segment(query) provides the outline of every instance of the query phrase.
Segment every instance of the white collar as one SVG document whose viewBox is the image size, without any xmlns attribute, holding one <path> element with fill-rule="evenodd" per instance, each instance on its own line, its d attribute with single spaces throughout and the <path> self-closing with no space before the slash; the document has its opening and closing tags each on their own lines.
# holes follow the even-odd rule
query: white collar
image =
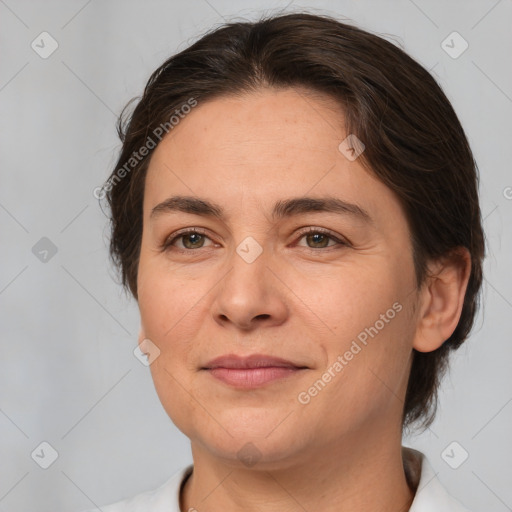
<svg viewBox="0 0 512 512">
<path fill-rule="evenodd" d="M 416 490 L 415 497 L 408 512 L 470 512 L 463 505 L 448 493 L 441 483 L 425 455 L 418 451 L 408 447 L 402 447 L 402 455 L 404 462 L 404 468 L 408 479 Z"/>
<path fill-rule="evenodd" d="M 408 447 L 402 447 L 402 453 L 406 475 L 411 486 L 417 490 L 409 512 L 469 512 L 462 504 L 449 495 L 438 479 L 436 474 L 423 453 Z M 181 487 L 186 478 L 192 473 L 194 465 L 190 464 L 177 472 L 162 485 L 156 489 L 139 494 L 132 498 L 117 502 L 111 505 L 100 508 L 104 512 L 180 512 L 179 506 L 180 492 Z M 85 512 L 96 512 L 96 509 Z"/>
</svg>

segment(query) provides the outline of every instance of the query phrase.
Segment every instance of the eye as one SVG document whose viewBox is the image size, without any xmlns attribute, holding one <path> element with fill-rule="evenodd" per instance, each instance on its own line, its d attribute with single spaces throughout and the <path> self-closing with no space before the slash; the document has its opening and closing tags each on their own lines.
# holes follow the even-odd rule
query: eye
<svg viewBox="0 0 512 512">
<path fill-rule="evenodd" d="M 306 231 L 302 231 L 301 235 L 300 240 L 305 239 L 307 244 L 307 247 L 314 250 L 328 248 L 338 246 L 348 246 L 349 244 L 335 236 L 330 232 L 326 230 L 319 228 L 308 228 Z M 333 244 L 329 245 L 329 242 L 334 242 Z"/>
<path fill-rule="evenodd" d="M 211 238 L 206 235 L 206 232 L 199 228 L 194 228 L 176 232 L 168 237 L 161 246 L 161 251 L 166 251 L 172 248 L 182 252 L 187 252 L 208 247 L 205 243 L 206 239 L 212 242 Z M 321 228 L 316 228 L 310 227 L 300 233 L 299 241 L 305 239 L 308 246 L 304 246 L 315 252 L 319 249 L 324 249 L 333 248 L 337 246 L 349 246 L 349 243 L 340 239 L 329 231 Z M 176 243 L 181 240 L 182 246 L 176 245 Z"/>
<path fill-rule="evenodd" d="M 200 249 L 204 247 L 205 240 L 211 240 L 203 231 L 198 228 L 194 228 L 175 233 L 168 238 L 162 245 L 162 250 L 169 250 L 171 246 L 177 248 L 178 250 L 185 251 Z M 182 241 L 182 247 L 176 247 L 175 242 L 181 239 Z"/>
</svg>

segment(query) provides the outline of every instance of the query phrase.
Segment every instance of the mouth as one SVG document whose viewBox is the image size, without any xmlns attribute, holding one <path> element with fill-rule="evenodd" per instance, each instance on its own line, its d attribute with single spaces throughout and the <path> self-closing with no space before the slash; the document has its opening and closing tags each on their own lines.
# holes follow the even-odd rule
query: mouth
<svg viewBox="0 0 512 512">
<path fill-rule="evenodd" d="M 206 364 L 202 369 L 216 379 L 221 381 L 226 384 L 241 389 L 251 389 L 300 374 L 309 367 L 283 359 L 270 356 L 256 354 L 246 357 L 229 354 L 215 359 Z"/>
</svg>

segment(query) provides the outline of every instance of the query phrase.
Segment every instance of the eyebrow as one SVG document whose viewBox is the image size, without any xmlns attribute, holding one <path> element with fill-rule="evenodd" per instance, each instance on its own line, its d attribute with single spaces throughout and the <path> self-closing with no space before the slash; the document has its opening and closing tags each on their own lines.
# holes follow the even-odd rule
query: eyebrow
<svg viewBox="0 0 512 512">
<path fill-rule="evenodd" d="M 349 215 L 364 221 L 369 224 L 373 224 L 373 220 L 365 209 L 357 205 L 338 198 L 329 197 L 300 197 L 280 200 L 275 203 L 271 214 L 272 220 L 276 220 L 306 213 L 317 212 L 328 212 Z M 153 219 L 162 214 L 180 212 L 215 218 L 222 220 L 225 218 L 225 211 L 221 206 L 211 201 L 190 196 L 174 196 L 166 199 L 152 208 L 150 219 Z"/>
</svg>

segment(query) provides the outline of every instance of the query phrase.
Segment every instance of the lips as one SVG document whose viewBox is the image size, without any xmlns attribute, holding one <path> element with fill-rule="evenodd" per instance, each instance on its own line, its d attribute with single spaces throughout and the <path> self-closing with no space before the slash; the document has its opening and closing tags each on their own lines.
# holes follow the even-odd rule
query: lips
<svg viewBox="0 0 512 512">
<path fill-rule="evenodd" d="M 248 356 L 238 356 L 233 354 L 229 354 L 213 359 L 205 365 L 204 369 L 225 368 L 245 369 L 270 367 L 289 368 L 306 368 L 305 366 L 296 364 L 287 360 L 275 357 L 257 354 L 255 354 Z"/>
<path fill-rule="evenodd" d="M 298 374 L 307 367 L 284 359 L 271 356 L 256 354 L 244 357 L 231 354 L 216 358 L 206 364 L 202 369 L 207 371 L 212 376 L 226 384 L 239 388 L 244 388 L 248 389 L 258 387 L 268 383 Z"/>
</svg>

